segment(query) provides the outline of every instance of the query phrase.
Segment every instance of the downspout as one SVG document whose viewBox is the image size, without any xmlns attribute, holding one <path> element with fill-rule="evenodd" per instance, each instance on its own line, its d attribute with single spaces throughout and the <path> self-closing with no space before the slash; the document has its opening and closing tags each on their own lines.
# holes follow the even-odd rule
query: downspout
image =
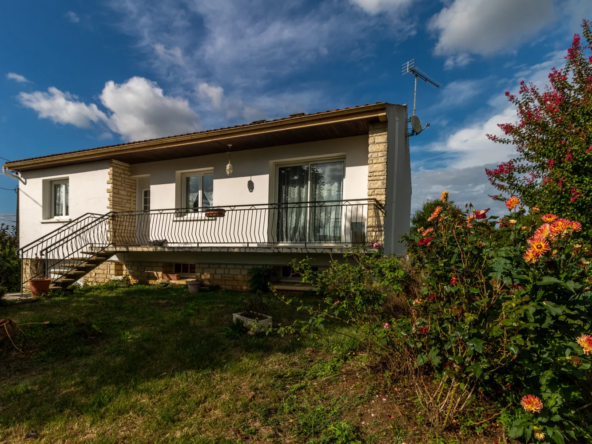
<svg viewBox="0 0 592 444">
<path fill-rule="evenodd" d="M 22 182 L 24 182 L 24 180 L 19 172 L 10 172 L 3 164 L 2 169 L 2 171 L 4 175 L 14 178 Z"/>
</svg>

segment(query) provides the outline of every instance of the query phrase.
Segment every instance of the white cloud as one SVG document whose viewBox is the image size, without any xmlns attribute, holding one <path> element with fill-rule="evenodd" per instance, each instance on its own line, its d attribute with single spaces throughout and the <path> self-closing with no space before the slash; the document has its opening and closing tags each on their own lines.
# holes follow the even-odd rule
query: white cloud
<svg viewBox="0 0 592 444">
<path fill-rule="evenodd" d="M 413 20 L 399 20 L 411 0 L 380 1 L 374 6 L 366 2 L 367 9 L 379 8 L 385 14 L 367 14 L 351 3 L 327 1 L 309 3 L 305 9 L 301 2 L 279 2 L 267 0 L 252 0 L 249 5 L 231 0 L 202 1 L 196 0 L 111 0 L 110 5 L 120 14 L 122 31 L 135 37 L 139 49 L 144 52 L 147 62 L 159 77 L 165 79 L 177 95 L 196 90 L 198 97 L 206 95 L 210 100 L 202 100 L 194 105 L 203 117 L 204 126 L 212 127 L 227 123 L 228 116 L 258 115 L 267 118 L 278 117 L 287 108 L 300 108 L 304 97 L 311 101 L 304 104 L 304 110 L 322 107 L 326 102 L 326 93 L 318 83 L 302 84 L 293 89 L 277 88 L 278 84 L 294 84 L 293 77 L 302 71 L 318 65 L 326 58 L 340 58 L 355 61 L 372 55 L 378 27 L 381 37 L 395 34 L 404 38 L 413 26 Z M 213 85 L 223 90 L 222 100 L 207 95 L 200 84 Z M 280 103 L 280 97 L 297 99 L 294 103 Z M 334 102 L 336 107 L 346 103 Z"/>
<path fill-rule="evenodd" d="M 439 95 L 440 101 L 430 108 L 431 111 L 463 105 L 478 95 L 482 92 L 487 79 L 480 79 L 478 80 L 458 80 L 450 82 L 443 87 Z"/>
<path fill-rule="evenodd" d="M 47 92 L 42 92 L 38 91 L 31 93 L 27 93 L 21 92 L 18 97 L 21 104 L 36 111 L 40 118 L 46 118 L 51 120 L 56 123 L 65 124 L 71 124 L 80 128 L 90 128 L 92 124 L 107 123 L 109 118 L 94 104 L 88 105 L 82 102 L 78 101 L 76 96 L 67 92 L 63 92 L 54 87 L 50 87 Z"/>
<path fill-rule="evenodd" d="M 200 129 L 199 119 L 197 115 L 190 107 L 187 99 L 166 96 L 156 83 L 140 77 L 134 77 L 122 84 L 117 84 L 111 81 L 107 82 L 100 96 L 101 103 L 109 112 L 103 112 L 94 104 L 89 104 L 79 101 L 77 97 L 67 92 L 63 92 L 54 87 L 50 87 L 47 92 L 20 93 L 18 97 L 21 104 L 36 111 L 39 117 L 49 119 L 56 123 L 73 125 L 82 128 L 96 127 L 101 131 L 100 138 L 106 138 L 110 132 L 118 133 L 122 138 L 130 141 L 148 139 L 196 131 Z"/>
<path fill-rule="evenodd" d="M 224 91 L 222 87 L 210 85 L 205 82 L 201 82 L 198 86 L 198 94 L 200 98 L 209 98 L 211 101 L 214 109 L 219 110 L 222 108 L 222 103 Z"/>
<path fill-rule="evenodd" d="M 449 56 L 446 60 L 444 66 L 446 70 L 463 67 L 469 64 L 473 60 L 469 55 L 465 53 L 461 53 L 461 54 Z"/>
<path fill-rule="evenodd" d="M 413 173 L 412 178 L 413 187 L 412 202 L 412 214 L 419 209 L 425 201 L 439 198 L 440 193 L 444 190 L 449 190 L 452 199 L 463 211 L 466 204 L 472 203 L 476 209 L 492 208 L 491 214 L 501 214 L 505 209 L 504 204 L 493 200 L 488 196 L 500 193 L 486 180 L 484 169 L 495 165 L 483 165 L 460 169 L 421 170 Z"/>
<path fill-rule="evenodd" d="M 80 22 L 80 18 L 79 17 L 76 13 L 72 11 L 68 11 L 65 15 L 66 18 L 72 23 L 78 23 Z"/>
<path fill-rule="evenodd" d="M 125 83 L 119 85 L 111 81 L 107 82 L 100 97 L 102 104 L 111 111 L 110 119 L 110 126 L 112 130 L 118 133 L 128 140 L 141 140 L 191 132 L 200 129 L 198 116 L 190 107 L 186 99 L 165 96 L 162 89 L 155 83 L 140 77 L 133 77 Z"/>
<path fill-rule="evenodd" d="M 165 45 L 156 43 L 158 44 L 153 44 L 153 47 L 156 54 L 160 59 L 162 61 L 173 64 L 183 66 L 185 63 L 182 53 L 181 48 L 175 47 L 169 49 L 165 47 Z"/>
<path fill-rule="evenodd" d="M 396 11 L 402 9 L 406 7 L 410 4 L 412 0 L 350 0 L 350 2 L 359 6 L 367 12 L 371 14 L 377 14 L 383 12 L 389 12 Z"/>
<path fill-rule="evenodd" d="M 499 92 L 487 102 L 489 106 L 481 110 L 465 125 L 455 129 L 440 141 L 416 148 L 416 152 L 424 152 L 424 159 L 413 162 L 413 211 L 417 210 L 425 200 L 436 198 L 443 189 L 447 189 L 453 194 L 451 198 L 461 204 L 472 202 L 477 208 L 492 207 L 497 214 L 503 213 L 504 206 L 488 198 L 488 194 L 500 193 L 489 184 L 484 169 L 516 157 L 515 146 L 491 142 L 486 134 L 502 135 L 503 133 L 497 125 L 501 123 L 511 123 L 517 120 L 516 108 L 509 103 L 501 87 Z M 505 82 L 511 85 L 510 90 L 516 91 L 519 81 L 523 79 L 536 85 L 541 89 L 548 84 L 548 74 L 553 67 L 560 68 L 564 63 L 564 51 L 549 53 L 543 62 L 522 69 Z M 458 81 L 447 85 L 443 91 L 443 99 L 435 108 L 445 105 L 447 102 L 462 101 L 474 96 L 480 84 L 489 79 L 473 81 Z M 466 98 L 461 95 L 466 94 Z"/>
<path fill-rule="evenodd" d="M 483 55 L 510 51 L 526 40 L 557 19 L 554 9 L 553 0 L 453 0 L 429 21 L 429 28 L 438 34 L 438 40 L 435 50 L 436 55 L 449 55 L 473 53 Z"/>
<path fill-rule="evenodd" d="M 21 83 L 31 83 L 27 78 L 22 75 L 16 73 L 10 72 L 8 73 L 7 74 L 7 78 L 15 81 Z"/>
<path fill-rule="evenodd" d="M 483 121 L 478 121 L 464 128 L 459 129 L 449 136 L 445 141 L 432 144 L 429 148 L 430 151 L 444 154 L 452 159 L 450 163 L 455 168 L 465 168 L 497 162 L 498 163 L 505 161 L 515 155 L 515 148 L 509 145 L 494 143 L 487 138 L 486 134 L 503 134 L 497 125 L 500 123 L 508 123 L 516 120 L 516 110 L 512 105 L 506 108 Z"/>
</svg>

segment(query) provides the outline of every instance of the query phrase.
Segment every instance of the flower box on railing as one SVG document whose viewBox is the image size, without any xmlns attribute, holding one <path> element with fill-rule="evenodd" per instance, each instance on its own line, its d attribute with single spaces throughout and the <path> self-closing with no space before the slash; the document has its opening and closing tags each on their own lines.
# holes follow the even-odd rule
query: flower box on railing
<svg viewBox="0 0 592 444">
<path fill-rule="evenodd" d="M 213 218 L 224 217 L 226 213 L 226 210 L 222 209 L 218 209 L 214 210 L 209 210 L 205 212 L 205 216 L 208 217 Z"/>
</svg>

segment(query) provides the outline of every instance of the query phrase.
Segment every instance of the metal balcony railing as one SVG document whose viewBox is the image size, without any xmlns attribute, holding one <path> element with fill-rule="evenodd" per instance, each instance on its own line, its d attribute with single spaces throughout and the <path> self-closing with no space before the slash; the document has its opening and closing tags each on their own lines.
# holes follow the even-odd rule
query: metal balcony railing
<svg viewBox="0 0 592 444">
<path fill-rule="evenodd" d="M 119 212 L 113 212 L 102 215 L 86 214 L 53 232 L 24 247 L 20 251 L 23 262 L 23 278 L 25 282 L 36 277 L 51 277 L 62 276 L 82 263 L 87 252 L 115 251 L 119 248 L 136 246 L 149 247 L 239 247 L 260 248 L 278 246 L 325 247 L 344 247 L 370 245 L 383 242 L 384 209 L 375 199 L 360 199 L 317 202 L 276 203 L 253 205 L 237 205 L 192 209 L 177 209 Z"/>
</svg>

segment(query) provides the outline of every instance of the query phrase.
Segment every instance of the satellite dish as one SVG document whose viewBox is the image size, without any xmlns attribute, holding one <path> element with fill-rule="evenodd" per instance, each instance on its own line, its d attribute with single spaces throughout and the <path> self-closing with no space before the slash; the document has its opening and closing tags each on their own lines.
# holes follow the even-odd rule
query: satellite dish
<svg viewBox="0 0 592 444">
<path fill-rule="evenodd" d="M 415 115 L 412 115 L 410 119 L 412 129 L 415 134 L 420 134 L 423 129 L 419 117 Z"/>
</svg>

